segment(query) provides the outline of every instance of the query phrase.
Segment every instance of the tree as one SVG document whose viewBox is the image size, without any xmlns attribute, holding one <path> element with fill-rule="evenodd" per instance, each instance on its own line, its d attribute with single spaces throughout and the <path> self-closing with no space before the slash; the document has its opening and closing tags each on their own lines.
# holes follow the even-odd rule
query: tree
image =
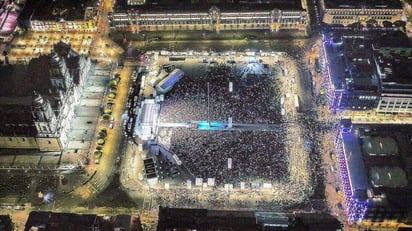
<svg viewBox="0 0 412 231">
<path fill-rule="evenodd" d="M 105 140 L 103 139 L 98 139 L 97 142 L 98 145 L 104 145 L 105 144 Z"/>
<path fill-rule="evenodd" d="M 94 152 L 94 158 L 96 159 L 100 159 L 102 155 L 102 151 L 98 151 L 100 150 Z"/>
<path fill-rule="evenodd" d="M 116 97 L 116 93 L 112 92 L 108 95 L 108 98 L 113 99 Z"/>
<path fill-rule="evenodd" d="M 100 131 L 98 135 L 100 139 L 101 138 L 104 138 L 108 135 L 105 133 Z"/>
<path fill-rule="evenodd" d="M 109 120 L 111 117 L 111 115 L 107 114 L 103 114 L 102 118 L 104 119 L 102 120 Z"/>
</svg>

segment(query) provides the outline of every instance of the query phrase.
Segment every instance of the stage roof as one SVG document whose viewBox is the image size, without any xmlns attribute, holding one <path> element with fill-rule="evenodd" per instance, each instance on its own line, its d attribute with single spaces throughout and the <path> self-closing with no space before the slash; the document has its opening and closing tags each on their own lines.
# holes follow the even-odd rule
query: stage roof
<svg viewBox="0 0 412 231">
<path fill-rule="evenodd" d="M 142 108 L 142 113 L 140 119 L 140 123 L 145 124 L 152 124 L 154 121 L 156 110 L 156 103 L 153 101 L 145 100 L 145 101 Z"/>
</svg>

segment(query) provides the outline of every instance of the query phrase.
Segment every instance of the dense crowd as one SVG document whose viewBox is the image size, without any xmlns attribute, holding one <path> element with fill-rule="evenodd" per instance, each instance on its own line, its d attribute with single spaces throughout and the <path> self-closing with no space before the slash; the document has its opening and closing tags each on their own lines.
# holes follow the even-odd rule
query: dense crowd
<svg viewBox="0 0 412 231">
<path fill-rule="evenodd" d="M 280 94 L 278 87 L 266 73 L 261 63 L 249 63 L 238 68 L 234 68 L 224 65 L 213 67 L 205 74 L 194 77 L 186 76 L 184 80 L 175 86 L 173 91 L 167 97 L 161 108 L 160 118 L 162 122 L 179 122 L 208 120 L 213 121 L 227 121 L 229 117 L 233 117 L 233 123 L 245 123 L 249 124 L 258 123 L 272 124 L 280 122 L 279 104 Z M 193 176 L 205 179 L 214 177 L 216 184 L 244 181 L 248 178 L 261 180 L 267 182 L 283 180 L 287 174 L 287 159 L 283 145 L 282 139 L 284 131 L 284 126 L 278 126 L 275 131 L 216 131 L 212 132 L 196 131 L 185 128 L 161 128 L 158 137 L 159 141 L 164 144 L 182 160 Z M 229 92 L 229 82 L 233 82 L 233 92 Z M 231 157 L 233 166 L 229 170 L 228 161 Z"/>
<path fill-rule="evenodd" d="M 161 106 L 161 114 L 160 118 L 161 122 L 175 122 L 180 123 L 190 121 L 205 121 L 209 119 L 211 121 L 227 121 L 229 117 L 232 117 L 234 123 L 276 123 L 280 121 L 280 92 L 278 87 L 269 76 L 261 71 L 252 71 L 248 69 L 247 65 L 241 68 L 234 68 L 224 65 L 218 65 L 205 74 L 197 76 L 185 76 L 183 80 L 176 84 Z M 229 82 L 233 82 L 233 92 L 229 92 Z"/>
<path fill-rule="evenodd" d="M 191 198 L 190 193 L 181 193 L 177 200 L 162 195 L 157 199 L 158 204 L 173 206 L 177 203 L 191 207 L 202 207 L 207 205 L 213 208 L 232 206 L 240 208 L 255 206 L 259 209 L 274 209 L 302 202 L 308 199 L 308 195 L 314 192 L 318 180 L 322 178 L 321 161 L 316 153 L 322 150 L 319 138 L 330 128 L 324 126 L 313 117 L 300 117 L 286 123 L 280 114 L 280 99 L 282 92 L 279 88 L 284 84 L 284 89 L 288 80 L 275 81 L 267 72 L 253 70 L 260 64 L 253 66 L 247 64 L 242 67 L 232 69 L 228 66 L 222 65 L 210 70 L 207 74 L 194 77 L 185 76 L 183 81 L 176 85 L 161 107 L 160 122 L 183 122 L 208 120 L 208 87 L 210 104 L 209 117 L 210 121 L 226 121 L 231 115 L 234 123 L 261 124 L 269 124 L 282 123 L 278 127 L 269 129 L 221 131 L 198 131 L 186 128 L 160 128 L 158 135 L 158 141 L 166 146 L 179 157 L 193 176 L 205 179 L 213 176 L 217 185 L 232 183 L 239 191 L 239 182 L 246 182 L 247 191 L 243 192 L 249 197 L 244 199 L 234 198 L 220 190 L 217 194 L 207 194 L 206 198 L 199 196 Z M 272 183 L 272 189 L 266 193 L 253 190 L 253 183 L 260 183 L 259 189 L 265 183 Z M 233 93 L 228 92 L 228 85 L 229 81 L 233 82 Z M 228 158 L 232 158 L 232 168 L 228 169 Z M 251 197 L 250 190 L 257 194 Z M 237 195 L 241 195 L 241 190 Z"/>
<path fill-rule="evenodd" d="M 173 130 L 169 132 L 159 132 L 159 141 L 170 147 L 168 148 L 179 157 L 194 177 L 206 179 L 209 178 L 215 178 L 216 184 L 227 183 L 238 183 L 241 181 L 249 182 L 250 180 L 261 179 L 261 183 L 266 182 L 285 180 L 288 174 L 287 169 L 287 156 L 283 145 L 282 138 L 284 136 L 283 127 L 279 127 L 279 131 L 243 131 L 239 130 L 231 131 L 196 131 L 185 128 L 161 128 Z M 163 137 L 164 133 L 170 135 L 171 138 L 168 143 Z M 232 160 L 232 165 L 229 170 L 228 161 L 230 157 Z"/>
</svg>

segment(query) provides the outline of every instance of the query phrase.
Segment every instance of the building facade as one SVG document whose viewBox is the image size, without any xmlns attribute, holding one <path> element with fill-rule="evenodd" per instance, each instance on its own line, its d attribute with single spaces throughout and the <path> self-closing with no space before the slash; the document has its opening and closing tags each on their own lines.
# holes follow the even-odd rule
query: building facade
<svg viewBox="0 0 412 231">
<path fill-rule="evenodd" d="M 11 75 L 10 78 L 17 78 L 20 80 L 11 86 L 11 90 L 5 90 L 0 98 L 0 108 L 3 114 L 0 118 L 0 148 L 37 149 L 41 151 L 60 151 L 65 148 L 68 142 L 68 134 L 70 130 L 70 123 L 74 115 L 74 110 L 80 101 L 80 97 L 91 63 L 88 57 L 80 56 L 71 49 L 70 45 L 63 43 L 54 44 L 54 51 L 49 55 L 45 55 L 31 60 L 23 73 L 15 73 L 21 77 Z M 2 65 L 2 76 L 18 68 L 17 67 Z M 24 86 L 20 90 L 18 86 Z M 27 85 L 27 81 L 31 83 Z"/>
<path fill-rule="evenodd" d="M 309 25 L 307 11 L 303 9 L 300 2 L 295 6 L 287 9 L 283 9 L 281 4 L 257 4 L 251 5 L 246 3 L 244 8 L 240 4 L 230 8 L 218 5 L 213 5 L 208 8 L 204 7 L 200 7 L 196 9 L 178 9 L 171 7 L 166 8 L 160 11 L 153 7 L 153 10 L 147 7 L 130 6 L 118 7 L 110 20 L 110 24 L 113 29 L 120 30 L 137 32 L 144 31 L 173 31 L 177 30 L 214 31 L 262 30 L 275 31 L 282 29 L 305 31 Z"/>
<path fill-rule="evenodd" d="M 19 20 L 19 25 L 23 30 L 40 31 L 73 32 L 71 31 L 86 32 L 96 32 L 99 18 L 99 11 L 103 6 L 103 0 L 87 0 L 80 4 L 67 0 L 52 1 L 42 0 L 27 0 L 24 6 L 24 9 Z"/>
<path fill-rule="evenodd" d="M 403 9 L 400 0 L 395 0 L 381 1 L 383 0 L 376 1 L 332 0 L 321 0 L 321 7 L 324 23 L 330 25 L 339 25 L 348 26 L 357 23 L 365 25 L 377 26 L 392 27 L 392 24 L 403 20 Z"/>
</svg>

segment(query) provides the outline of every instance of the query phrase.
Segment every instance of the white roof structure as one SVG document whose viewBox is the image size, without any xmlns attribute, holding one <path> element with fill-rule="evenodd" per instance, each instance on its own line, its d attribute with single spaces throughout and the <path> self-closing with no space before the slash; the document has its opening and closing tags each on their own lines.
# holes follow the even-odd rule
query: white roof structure
<svg viewBox="0 0 412 231">
<path fill-rule="evenodd" d="M 142 102 L 141 107 L 139 110 L 138 115 L 138 121 L 135 128 L 135 134 L 141 138 L 143 140 L 149 140 L 153 138 L 153 133 L 154 135 L 156 127 L 156 123 L 158 116 L 158 106 L 155 101 L 154 99 L 146 99 L 146 100 Z"/>
</svg>

